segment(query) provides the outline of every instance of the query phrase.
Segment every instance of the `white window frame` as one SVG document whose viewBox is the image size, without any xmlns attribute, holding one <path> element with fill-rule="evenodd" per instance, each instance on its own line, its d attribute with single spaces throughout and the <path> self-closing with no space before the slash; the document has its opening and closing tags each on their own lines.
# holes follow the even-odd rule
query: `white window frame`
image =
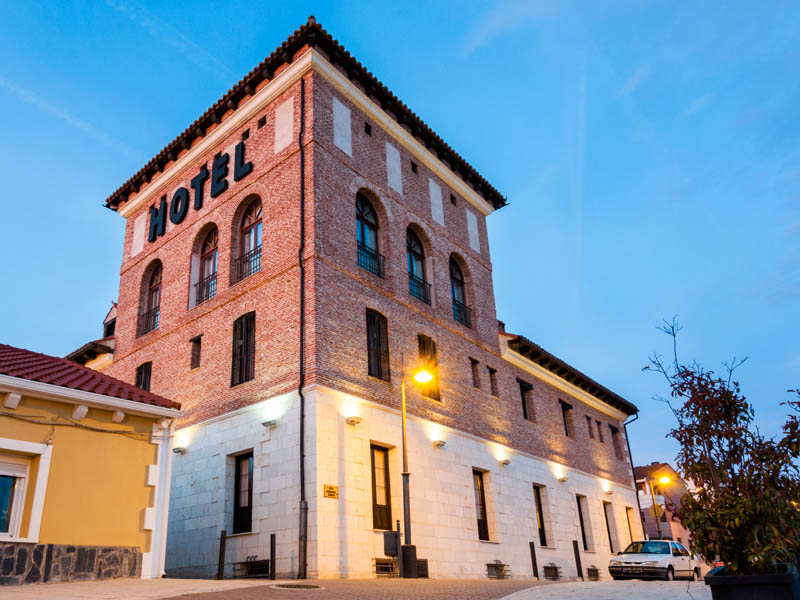
<svg viewBox="0 0 800 600">
<path fill-rule="evenodd" d="M 25 543 L 38 543 L 52 453 L 52 445 L 39 443 L 29 442 L 6 438 L 0 438 L 0 451 L 10 451 L 26 455 L 31 459 L 39 456 L 39 463 L 36 479 L 33 490 L 33 500 L 27 537 L 22 538 L 19 531 L 26 498 L 30 485 L 30 462 L 23 459 L 4 458 L 0 459 L 0 474 L 9 475 L 22 478 L 23 482 L 19 488 L 15 487 L 15 495 L 9 529 L 9 533 L 0 533 L 0 541 L 11 541 Z M 24 475 L 19 474 L 24 468 Z"/>
</svg>

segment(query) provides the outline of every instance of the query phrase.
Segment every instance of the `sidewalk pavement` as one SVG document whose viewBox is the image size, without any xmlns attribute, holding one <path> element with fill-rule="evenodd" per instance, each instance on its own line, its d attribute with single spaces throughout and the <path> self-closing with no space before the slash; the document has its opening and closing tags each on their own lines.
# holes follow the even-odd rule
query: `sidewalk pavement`
<svg viewBox="0 0 800 600">
<path fill-rule="evenodd" d="M 644 598 L 648 600 L 711 600 L 711 589 L 702 582 L 674 581 L 673 582 L 632 580 L 626 581 L 577 582 L 569 583 L 558 583 L 526 589 L 505 596 L 502 600 L 619 600 L 623 598 Z"/>
<path fill-rule="evenodd" d="M 32 584 L 17 586 L 0 587 L 0 599 L 29 600 L 77 600 L 81 599 L 106 600 L 149 600 L 191 594 L 230 591 L 265 585 L 265 580 L 243 579 L 218 581 L 214 580 L 176 579 L 147 579 L 125 578 L 113 580 L 57 583 L 47 584 Z M 268 583 L 280 583 L 277 581 Z"/>
</svg>

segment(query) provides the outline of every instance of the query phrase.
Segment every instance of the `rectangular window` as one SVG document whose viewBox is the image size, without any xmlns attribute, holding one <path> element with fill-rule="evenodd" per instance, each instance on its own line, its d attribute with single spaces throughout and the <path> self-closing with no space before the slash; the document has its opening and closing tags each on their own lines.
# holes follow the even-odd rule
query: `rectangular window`
<svg viewBox="0 0 800 600">
<path fill-rule="evenodd" d="M 589 541 L 587 535 L 587 524 L 585 520 L 589 516 L 584 514 L 584 508 L 586 508 L 586 498 L 580 495 L 576 495 L 577 508 L 582 542 L 582 546 L 585 551 L 589 551 Z"/>
<path fill-rule="evenodd" d="M 104 338 L 109 337 L 113 337 L 115 334 L 115 326 L 116 320 L 115 318 L 104 324 L 103 336 Z"/>
<path fill-rule="evenodd" d="M 389 474 L 388 461 L 388 449 L 371 444 L 372 480 L 373 518 L 373 529 L 392 530 L 391 517 L 391 508 Z"/>
<path fill-rule="evenodd" d="M 586 420 L 587 424 L 588 434 L 591 439 L 594 439 L 593 421 L 591 416 L 586 416 Z"/>
<path fill-rule="evenodd" d="M 253 476 L 253 454 L 251 452 L 246 454 L 235 456 L 234 500 L 233 529 L 233 534 L 247 532 L 252 531 L 252 498 Z"/>
<path fill-rule="evenodd" d="M 420 384 L 422 395 L 436 400 L 440 399 L 438 371 L 438 363 L 435 342 L 429 337 L 418 333 L 419 360 L 421 368 L 425 368 L 433 375 L 433 379 L 427 384 Z"/>
<path fill-rule="evenodd" d="M 610 502 L 603 502 L 603 506 L 605 522 L 608 538 L 610 553 L 613 554 L 615 553 L 615 548 L 613 540 L 612 526 L 614 522 L 613 513 L 613 508 Z"/>
<path fill-rule="evenodd" d="M 605 443 L 603 432 L 602 425 L 600 421 L 596 421 L 597 430 L 598 434 L 598 438 L 601 443 Z"/>
<path fill-rule="evenodd" d="M 191 348 L 191 353 L 190 368 L 193 369 L 199 368 L 201 363 L 201 343 L 202 335 L 194 337 L 190 340 Z"/>
<path fill-rule="evenodd" d="M 533 487 L 537 520 L 538 530 L 540 545 L 544 547 L 547 546 L 547 541 L 543 505 L 543 486 L 541 486 L 534 484 Z"/>
<path fill-rule="evenodd" d="M 255 363 L 255 312 L 250 312 L 234 321 L 233 334 L 232 367 L 231 385 L 234 386 L 253 379 Z"/>
<path fill-rule="evenodd" d="M 629 537 L 631 544 L 634 540 L 633 534 L 634 524 L 634 510 L 630 507 L 626 507 L 626 518 L 628 526 Z"/>
<path fill-rule="evenodd" d="M 368 372 L 370 376 L 387 381 L 391 380 L 390 379 L 389 348 L 388 343 L 388 326 L 386 317 L 376 311 L 367 308 L 366 312 L 367 334 L 368 364 Z"/>
<path fill-rule="evenodd" d="M 484 485 L 483 472 L 473 469 L 473 481 L 477 520 L 478 536 L 480 540 L 489 541 L 488 524 Z"/>
<path fill-rule="evenodd" d="M 559 403 L 561 408 L 563 424 L 566 437 L 571 437 L 573 432 L 572 421 L 572 405 L 568 403 L 563 400 L 559 399 Z"/>
<path fill-rule="evenodd" d="M 497 370 L 490 367 L 487 367 L 489 375 L 490 387 L 490 392 L 493 397 L 499 397 L 499 392 L 497 378 Z"/>
<path fill-rule="evenodd" d="M 619 429 L 609 424 L 609 430 L 610 428 L 612 442 L 616 458 L 621 459 L 623 458 L 623 453 L 620 440 Z"/>
<path fill-rule="evenodd" d="M 0 454 L 0 536 L 16 537 L 20 535 L 20 528 L 25 501 L 26 485 L 29 473 L 29 462 L 23 459 Z"/>
<path fill-rule="evenodd" d="M 481 387 L 479 369 L 480 364 L 478 360 L 471 358 L 470 357 L 472 380 L 472 384 L 474 388 L 480 389 Z"/>
<path fill-rule="evenodd" d="M 137 368 L 136 375 L 135 386 L 140 389 L 148 392 L 150 389 L 152 362 L 145 362 Z"/>
<path fill-rule="evenodd" d="M 519 385 L 522 407 L 523 418 L 530 421 L 535 421 L 535 409 L 533 401 L 533 386 L 523 380 L 517 379 Z"/>
</svg>

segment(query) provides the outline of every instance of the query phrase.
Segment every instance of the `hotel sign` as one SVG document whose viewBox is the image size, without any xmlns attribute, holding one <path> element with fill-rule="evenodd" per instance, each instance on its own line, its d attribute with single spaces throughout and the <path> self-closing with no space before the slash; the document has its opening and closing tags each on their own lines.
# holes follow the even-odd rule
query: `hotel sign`
<svg viewBox="0 0 800 600">
<path fill-rule="evenodd" d="M 180 224 L 187 215 L 190 202 L 190 191 L 185 187 L 179 187 L 173 194 L 168 205 L 166 194 L 161 199 L 158 208 L 151 206 L 149 210 L 149 226 L 148 241 L 153 242 L 165 233 L 167 213 L 172 224 Z M 199 210 L 203 207 L 205 187 L 206 182 L 210 180 L 209 194 L 211 198 L 216 198 L 228 189 L 228 182 L 230 155 L 226 152 L 215 158 L 210 173 L 206 164 L 202 165 L 198 173 L 190 182 L 190 186 L 193 192 L 193 210 Z M 252 162 L 245 162 L 245 141 L 241 140 L 235 147 L 233 169 L 233 181 L 239 181 L 251 173 L 253 169 Z"/>
</svg>

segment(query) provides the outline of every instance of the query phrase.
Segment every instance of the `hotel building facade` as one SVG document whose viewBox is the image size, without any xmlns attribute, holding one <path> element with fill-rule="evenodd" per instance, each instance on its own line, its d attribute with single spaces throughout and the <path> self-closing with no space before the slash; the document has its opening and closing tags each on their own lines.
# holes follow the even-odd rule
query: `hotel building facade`
<svg viewBox="0 0 800 600">
<path fill-rule="evenodd" d="M 127 219 L 112 360 L 104 372 L 181 403 L 185 415 L 178 425 L 171 491 L 166 572 L 174 576 L 211 576 L 216 572 L 221 531 L 227 531 L 226 569 L 250 556 L 269 559 L 269 535 L 277 534 L 276 571 L 280 575 L 318 577 L 370 577 L 383 553 L 383 532 L 402 522 L 401 380 L 406 377 L 412 540 L 431 577 L 484 577 L 487 563 L 502 562 L 513 577 L 542 577 L 547 564 L 569 579 L 592 567 L 604 572 L 611 555 L 642 535 L 624 423 L 636 407 L 524 337 L 506 332 L 496 316 L 486 218 L 507 201 L 339 44 L 312 18 L 110 197 L 106 205 Z M 417 385 L 407 374 L 421 365 L 436 375 L 431 384 Z M 300 519 L 307 519 L 306 542 L 301 541 Z"/>
</svg>

